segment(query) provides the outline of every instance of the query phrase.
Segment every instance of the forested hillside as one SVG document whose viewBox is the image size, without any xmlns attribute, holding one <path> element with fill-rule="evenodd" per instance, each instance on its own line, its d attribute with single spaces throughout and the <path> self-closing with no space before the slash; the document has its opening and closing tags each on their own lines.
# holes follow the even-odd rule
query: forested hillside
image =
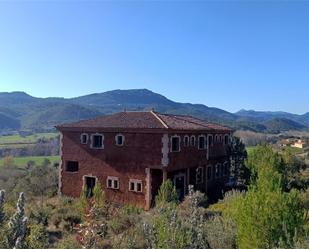
<svg viewBox="0 0 309 249">
<path fill-rule="evenodd" d="M 236 129 L 250 130 L 261 132 L 278 132 L 288 130 L 303 130 L 308 128 L 309 124 L 309 113 L 303 115 L 299 115 L 280 112 L 276 113 L 248 111 L 243 110 L 234 114 L 221 109 L 200 104 L 182 103 L 172 101 L 162 95 L 158 94 L 146 89 L 136 89 L 132 90 L 117 90 L 87 95 L 69 99 L 61 98 L 37 98 L 29 95 L 23 92 L 0 93 L 0 128 L 2 131 L 11 130 L 49 130 L 58 124 L 92 118 L 101 115 L 108 114 L 125 110 L 149 110 L 154 109 L 159 112 L 166 113 L 191 115 L 214 122 L 226 125 Z"/>
</svg>

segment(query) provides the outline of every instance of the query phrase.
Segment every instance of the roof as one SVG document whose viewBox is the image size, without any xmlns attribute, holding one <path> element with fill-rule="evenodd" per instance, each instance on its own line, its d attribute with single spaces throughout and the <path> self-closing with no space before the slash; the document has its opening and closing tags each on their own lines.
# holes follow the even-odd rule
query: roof
<svg viewBox="0 0 309 249">
<path fill-rule="evenodd" d="M 61 130 L 63 128 L 117 128 L 140 129 L 160 129 L 183 130 L 217 130 L 232 131 L 228 128 L 220 125 L 210 123 L 204 120 L 203 120 L 189 116 L 182 115 L 162 114 L 156 112 L 150 111 L 125 111 L 109 115 L 101 116 L 92 119 L 71 123 L 63 124 L 55 127 Z"/>
</svg>

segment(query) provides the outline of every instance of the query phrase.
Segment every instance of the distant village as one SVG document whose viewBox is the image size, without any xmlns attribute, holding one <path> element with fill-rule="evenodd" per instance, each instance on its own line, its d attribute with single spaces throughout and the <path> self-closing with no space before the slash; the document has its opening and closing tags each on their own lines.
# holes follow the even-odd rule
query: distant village
<svg viewBox="0 0 309 249">
<path fill-rule="evenodd" d="M 286 138 L 282 138 L 282 139 L 277 142 L 279 143 L 277 143 L 279 147 L 291 147 L 295 148 L 304 149 L 309 148 L 309 137 L 290 137 Z"/>
</svg>

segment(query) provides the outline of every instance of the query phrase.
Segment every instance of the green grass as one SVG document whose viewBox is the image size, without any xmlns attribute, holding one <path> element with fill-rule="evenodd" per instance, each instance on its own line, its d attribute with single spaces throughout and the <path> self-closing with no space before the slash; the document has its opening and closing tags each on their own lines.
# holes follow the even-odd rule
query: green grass
<svg viewBox="0 0 309 249">
<path fill-rule="evenodd" d="M 246 146 L 246 149 L 248 154 L 253 151 L 256 147 L 257 146 Z"/>
<path fill-rule="evenodd" d="M 60 161 L 60 157 L 58 156 L 29 156 L 25 157 L 18 157 L 14 158 L 14 165 L 19 166 L 19 167 L 26 166 L 28 161 L 34 161 L 36 165 L 38 165 L 42 164 L 45 158 L 49 159 L 52 162 L 50 163 L 55 163 Z M 4 158 L 1 158 L 0 161 L 0 167 L 4 165 L 3 164 Z"/>
<path fill-rule="evenodd" d="M 296 155 L 297 154 L 301 154 L 305 151 L 303 149 L 294 147 L 285 147 L 281 150 L 285 150 L 288 151 L 292 154 Z"/>
<path fill-rule="evenodd" d="M 4 136 L 0 136 L 0 145 L 16 144 L 31 143 L 36 143 L 38 140 L 43 138 L 48 139 L 56 137 L 59 134 L 57 133 L 38 133 L 31 135 L 27 136 L 13 135 Z"/>
</svg>

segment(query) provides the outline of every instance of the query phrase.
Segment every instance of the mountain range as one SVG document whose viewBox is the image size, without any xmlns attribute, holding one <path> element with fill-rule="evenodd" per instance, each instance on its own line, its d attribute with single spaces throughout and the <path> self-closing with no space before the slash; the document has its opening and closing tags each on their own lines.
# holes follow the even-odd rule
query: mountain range
<svg viewBox="0 0 309 249">
<path fill-rule="evenodd" d="M 283 112 L 261 112 L 250 110 L 241 110 L 236 113 L 231 113 L 221 109 L 200 104 L 183 103 L 175 102 L 159 94 L 146 89 L 135 89 L 131 90 L 115 90 L 101 93 L 97 93 L 73 98 L 59 98 L 55 97 L 45 98 L 39 98 L 31 96 L 24 92 L 4 92 L 0 93 L 0 130 L 5 131 L 30 130 L 50 130 L 57 124 L 92 118 L 100 115 L 104 115 L 125 110 L 149 110 L 153 109 L 159 112 L 174 114 L 185 114 L 190 115 L 218 123 L 237 129 L 250 130 L 258 132 L 278 133 L 283 131 L 292 130 L 309 130 L 309 113 L 301 115 Z"/>
</svg>

